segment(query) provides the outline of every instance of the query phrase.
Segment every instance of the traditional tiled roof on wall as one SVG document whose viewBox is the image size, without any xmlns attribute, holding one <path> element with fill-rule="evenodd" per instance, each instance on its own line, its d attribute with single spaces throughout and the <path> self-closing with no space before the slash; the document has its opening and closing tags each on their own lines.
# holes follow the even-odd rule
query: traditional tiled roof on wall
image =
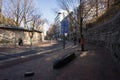
<svg viewBox="0 0 120 80">
<path fill-rule="evenodd" d="M 35 30 L 31 30 L 25 29 L 21 27 L 9 26 L 0 26 L 0 29 L 8 30 L 21 31 L 31 32 L 35 32 L 42 33 L 42 31 Z"/>
</svg>

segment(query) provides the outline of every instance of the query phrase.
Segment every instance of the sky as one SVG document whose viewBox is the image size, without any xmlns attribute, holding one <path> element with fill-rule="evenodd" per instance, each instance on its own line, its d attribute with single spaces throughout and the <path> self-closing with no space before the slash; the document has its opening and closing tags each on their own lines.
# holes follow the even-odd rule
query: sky
<svg viewBox="0 0 120 80">
<path fill-rule="evenodd" d="M 60 6 L 57 6 L 57 4 L 56 0 L 35 0 L 36 8 L 38 8 L 39 9 L 41 14 L 42 14 L 42 17 L 48 20 L 49 24 L 53 23 L 54 21 L 54 19 L 56 16 L 57 15 L 54 10 L 55 10 Z"/>
</svg>

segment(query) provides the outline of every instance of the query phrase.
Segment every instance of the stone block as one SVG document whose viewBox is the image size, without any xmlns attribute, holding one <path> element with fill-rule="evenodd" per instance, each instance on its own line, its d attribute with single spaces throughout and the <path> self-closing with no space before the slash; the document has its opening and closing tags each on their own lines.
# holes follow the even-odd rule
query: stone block
<svg viewBox="0 0 120 80">
<path fill-rule="evenodd" d="M 73 60 L 74 60 L 76 56 L 74 52 L 73 53 L 69 53 L 63 56 L 59 59 L 55 60 L 53 64 L 53 69 L 58 69 L 63 67 L 69 63 Z"/>
<path fill-rule="evenodd" d="M 30 77 L 34 76 L 35 73 L 33 72 L 25 72 L 24 77 Z"/>
</svg>

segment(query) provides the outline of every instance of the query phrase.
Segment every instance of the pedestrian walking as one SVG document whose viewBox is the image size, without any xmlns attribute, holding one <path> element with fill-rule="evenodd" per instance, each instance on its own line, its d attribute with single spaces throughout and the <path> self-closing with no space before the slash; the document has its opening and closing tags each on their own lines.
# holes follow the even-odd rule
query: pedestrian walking
<svg viewBox="0 0 120 80">
<path fill-rule="evenodd" d="M 30 38 L 30 46 L 32 46 L 32 38 Z"/>
<path fill-rule="evenodd" d="M 22 38 L 19 38 L 18 40 L 18 44 L 19 46 L 23 46 L 23 42 Z"/>
</svg>

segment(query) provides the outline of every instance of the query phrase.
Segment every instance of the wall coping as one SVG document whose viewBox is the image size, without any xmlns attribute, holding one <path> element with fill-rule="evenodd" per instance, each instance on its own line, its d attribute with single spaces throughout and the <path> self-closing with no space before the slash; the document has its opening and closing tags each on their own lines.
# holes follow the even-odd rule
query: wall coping
<svg viewBox="0 0 120 80">
<path fill-rule="evenodd" d="M 8 30 L 15 31 L 20 31 L 31 32 L 35 32 L 42 33 L 42 31 L 35 30 L 31 30 L 25 29 L 21 27 L 17 27 L 7 26 L 0 26 L 0 29 Z"/>
</svg>

